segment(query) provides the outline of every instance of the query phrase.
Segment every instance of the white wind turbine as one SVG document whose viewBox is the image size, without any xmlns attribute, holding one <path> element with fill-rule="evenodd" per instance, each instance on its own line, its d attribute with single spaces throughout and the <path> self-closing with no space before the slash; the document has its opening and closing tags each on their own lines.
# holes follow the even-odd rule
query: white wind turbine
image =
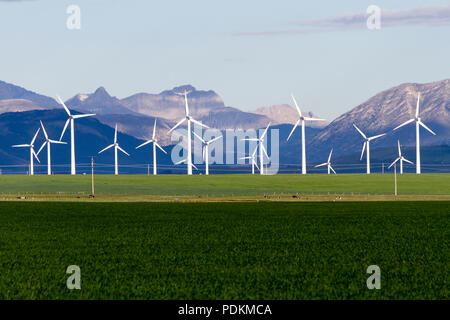
<svg viewBox="0 0 450 320">
<path fill-rule="evenodd" d="M 65 110 L 69 117 L 65 124 L 65 125 L 60 138 L 59 141 L 61 141 L 67 128 L 70 122 L 71 136 L 71 174 L 74 175 L 76 174 L 75 148 L 75 143 L 74 124 L 74 120 L 76 119 L 93 116 L 96 114 L 84 114 L 72 115 L 70 111 L 59 96 L 57 98 L 62 106 L 63 106 Z"/>
<path fill-rule="evenodd" d="M 391 168 L 396 162 L 400 161 L 400 174 L 403 174 L 403 161 L 405 161 L 411 164 L 415 164 L 414 163 L 410 161 L 403 157 L 401 150 L 400 142 L 398 139 L 398 153 L 399 155 L 395 160 L 388 168 Z"/>
<path fill-rule="evenodd" d="M 48 173 L 46 174 L 50 175 L 52 174 L 51 167 L 51 144 L 68 144 L 65 142 L 63 142 L 50 139 L 42 122 L 41 120 L 40 123 L 45 137 L 45 141 L 42 145 L 37 154 L 38 155 L 39 155 L 43 148 L 47 145 L 47 158 L 48 166 L 47 164 L 48 169 Z"/>
<path fill-rule="evenodd" d="M 187 146 L 187 159 L 183 160 L 187 162 L 187 173 L 188 175 L 192 175 L 192 166 L 193 168 L 192 159 L 192 147 L 191 126 L 191 122 L 192 122 L 206 128 L 210 128 L 209 127 L 194 119 L 190 116 L 189 108 L 188 103 L 187 96 L 188 92 L 186 91 L 184 92 L 185 102 L 185 114 L 186 112 L 185 118 L 184 118 L 176 124 L 173 128 L 168 131 L 168 135 L 169 134 L 179 126 L 186 121 L 187 121 L 187 139 L 188 137 Z M 181 163 L 183 162 L 178 162 Z"/>
<path fill-rule="evenodd" d="M 330 170 L 333 171 L 334 174 L 336 174 L 335 170 L 332 168 L 331 163 L 331 158 L 333 151 L 333 150 L 332 148 L 328 158 L 328 161 L 325 163 L 320 164 L 315 166 L 316 168 L 318 167 L 327 166 L 328 170 L 328 174 L 330 174 Z"/>
<path fill-rule="evenodd" d="M 130 156 L 127 152 L 120 147 L 117 141 L 117 123 L 115 127 L 114 143 L 108 146 L 99 152 L 99 154 L 100 154 L 109 149 L 113 147 L 114 147 L 115 155 L 115 175 L 117 175 L 119 174 L 118 169 L 118 150 L 119 150 L 128 156 Z"/>
<path fill-rule="evenodd" d="M 291 96 L 293 100 L 299 115 L 299 121 L 298 119 L 287 139 L 288 141 L 294 132 L 296 128 L 299 124 L 301 124 L 302 130 L 302 174 L 306 174 L 307 173 L 306 166 L 306 154 L 305 133 L 305 121 L 323 121 L 324 119 L 306 117 L 302 115 L 301 111 L 293 94 L 291 94 Z"/>
<path fill-rule="evenodd" d="M 34 143 L 40 130 L 40 128 L 39 128 L 33 138 L 30 144 L 13 145 L 14 148 L 26 147 L 30 148 L 30 175 L 34 175 L 34 157 L 40 164 L 40 161 L 34 149 Z"/>
<path fill-rule="evenodd" d="M 417 105 L 416 107 L 415 118 L 409 120 L 398 126 L 394 129 L 394 131 L 410 123 L 415 122 L 416 126 L 416 172 L 417 174 L 421 174 L 421 169 L 420 148 L 420 126 L 424 127 L 427 130 L 434 135 L 436 135 L 435 133 L 422 122 L 420 116 L 419 117 L 420 97 L 420 92 L 418 95 Z"/>
<path fill-rule="evenodd" d="M 205 146 L 204 145 L 203 152 L 203 159 L 205 162 L 205 174 L 208 175 L 209 175 L 209 145 L 222 138 L 222 136 L 217 137 L 208 141 L 205 140 L 194 132 L 194 134 L 198 139 L 202 141 Z"/>
<path fill-rule="evenodd" d="M 156 117 L 155 119 L 153 131 L 152 139 L 145 142 L 137 147 L 135 148 L 138 149 L 150 143 L 153 143 L 153 175 L 157 175 L 157 165 L 156 150 L 156 146 L 166 154 L 168 153 L 158 144 L 158 141 L 156 137 Z"/>
<path fill-rule="evenodd" d="M 248 159 L 251 160 L 252 170 L 252 174 L 255 174 L 255 165 L 258 170 L 259 170 L 259 168 L 257 164 L 256 157 L 256 153 L 258 149 L 258 147 L 256 147 L 254 151 L 251 155 L 252 156 L 243 157 L 239 159 L 244 160 Z"/>
<path fill-rule="evenodd" d="M 246 138 L 241 140 L 246 141 L 254 141 L 258 142 L 259 149 L 260 153 L 259 155 L 260 161 L 260 173 L 262 176 L 265 172 L 264 171 L 264 153 L 268 159 L 270 159 L 264 146 L 265 137 L 271 124 L 270 122 L 267 127 L 264 131 L 260 138 Z"/>
<path fill-rule="evenodd" d="M 371 173 L 370 168 L 370 141 L 374 140 L 378 138 L 386 135 L 386 133 L 370 137 L 367 137 L 354 123 L 353 125 L 356 129 L 362 136 L 365 140 L 364 142 L 360 160 L 362 160 L 364 153 L 365 149 L 366 150 L 367 170 L 367 174 L 369 174 Z"/>
</svg>

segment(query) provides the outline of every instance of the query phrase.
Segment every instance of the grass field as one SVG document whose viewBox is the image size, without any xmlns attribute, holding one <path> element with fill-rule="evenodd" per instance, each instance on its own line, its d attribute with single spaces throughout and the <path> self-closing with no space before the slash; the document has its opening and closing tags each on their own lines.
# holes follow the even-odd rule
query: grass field
<svg viewBox="0 0 450 320">
<path fill-rule="evenodd" d="M 367 175 L 362 174 L 334 175 L 292 175 L 267 176 L 253 175 L 177 176 L 173 175 L 157 176 L 129 175 L 117 176 L 99 175 L 95 176 L 95 184 L 96 196 L 105 201 L 113 201 L 122 199 L 137 201 L 158 200 L 172 200 L 176 197 L 199 198 L 254 198 L 261 198 L 265 195 L 269 195 L 273 199 L 291 197 L 295 195 L 325 195 L 329 194 L 362 195 L 392 195 L 394 191 L 394 177 L 391 173 L 383 175 L 379 174 Z M 8 200 L 21 195 L 32 195 L 39 199 L 50 200 L 57 199 L 74 200 L 78 198 L 86 199 L 91 191 L 91 176 L 73 176 L 61 175 L 57 176 L 0 176 L 0 199 Z M 408 196 L 414 195 L 431 196 L 439 196 L 443 199 L 450 199 L 450 174 L 406 174 L 398 177 L 398 189 L 399 195 Z"/>
<path fill-rule="evenodd" d="M 100 203 L 74 202 L 0 202 L 0 298 L 7 299 L 282 299 L 449 299 L 450 223 L 450 202 L 423 202 L 416 202 L 297 203 L 273 202 L 245 203 Z M 65 272 L 68 265 L 77 265 L 81 267 L 82 290 L 70 292 L 65 286 L 67 276 Z M 366 286 L 366 267 L 376 264 L 381 268 L 381 290 L 368 290 Z"/>
</svg>

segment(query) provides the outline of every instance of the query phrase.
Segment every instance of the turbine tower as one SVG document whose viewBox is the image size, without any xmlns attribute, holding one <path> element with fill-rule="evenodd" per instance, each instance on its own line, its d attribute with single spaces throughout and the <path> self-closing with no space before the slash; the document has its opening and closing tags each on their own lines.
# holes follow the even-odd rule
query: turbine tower
<svg viewBox="0 0 450 320">
<path fill-rule="evenodd" d="M 335 170 L 332 168 L 331 163 L 331 158 L 333 151 L 333 150 L 332 148 L 328 158 L 328 161 L 325 163 L 320 164 L 315 166 L 316 168 L 318 167 L 327 166 L 328 171 L 328 175 L 330 174 L 330 170 L 333 171 L 334 174 L 336 174 Z"/>
<path fill-rule="evenodd" d="M 198 139 L 202 141 L 205 146 L 204 145 L 203 152 L 203 159 L 205 162 L 205 168 L 206 166 L 205 173 L 207 175 L 209 175 L 209 145 L 222 138 L 222 136 L 217 137 L 208 141 L 205 140 L 194 132 L 194 134 Z"/>
<path fill-rule="evenodd" d="M 99 152 L 99 154 L 100 154 L 109 149 L 113 147 L 114 147 L 115 155 L 115 175 L 117 175 L 119 174 L 118 169 L 118 150 L 119 150 L 128 156 L 130 156 L 127 152 L 120 147 L 117 141 L 117 123 L 115 127 L 114 143 L 108 146 Z"/>
<path fill-rule="evenodd" d="M 38 156 L 40 153 L 47 144 L 47 158 L 48 166 L 47 164 L 48 169 L 48 173 L 46 174 L 50 175 L 52 174 L 51 165 L 51 144 L 68 144 L 65 142 L 63 142 L 50 139 L 42 122 L 43 121 L 40 121 L 41 127 L 43 131 L 45 137 L 45 141 L 37 153 Z"/>
<path fill-rule="evenodd" d="M 255 165 L 257 169 L 260 170 L 257 164 L 256 157 L 256 153 L 258 149 L 258 147 L 256 147 L 254 151 L 251 155 L 252 156 L 243 157 L 239 159 L 244 160 L 248 159 L 251 160 L 252 170 L 252 174 L 255 174 Z"/>
<path fill-rule="evenodd" d="M 416 110 L 414 118 L 409 120 L 398 126 L 394 129 L 394 131 L 410 123 L 415 122 L 416 126 L 416 172 L 417 174 L 421 174 L 421 169 L 420 148 L 420 126 L 424 127 L 427 130 L 434 135 L 436 135 L 435 133 L 422 122 L 420 116 L 419 117 L 420 97 L 420 91 L 418 95 Z"/>
<path fill-rule="evenodd" d="M 34 175 L 34 157 L 40 164 L 40 161 L 34 149 L 34 143 L 40 130 L 40 127 L 35 134 L 30 144 L 13 145 L 14 148 L 26 147 L 30 148 L 30 175 Z"/>
<path fill-rule="evenodd" d="M 298 125 L 301 124 L 302 130 L 302 174 L 306 174 L 307 173 L 306 166 L 306 154 L 305 133 L 305 121 L 323 121 L 324 119 L 306 117 L 302 115 L 301 111 L 293 94 L 291 94 L 291 96 L 298 112 L 299 116 L 299 121 L 298 119 L 287 139 L 287 141 L 288 141 Z"/>
<path fill-rule="evenodd" d="M 156 117 L 155 119 L 153 131 L 152 139 L 145 142 L 137 147 L 135 148 L 138 149 L 150 143 L 153 143 L 153 175 L 157 175 L 157 165 L 156 150 L 156 146 L 166 154 L 168 153 L 158 144 L 158 141 L 156 137 Z"/>
<path fill-rule="evenodd" d="M 246 141 L 254 141 L 258 142 L 259 149 L 260 167 L 260 174 L 263 175 L 265 174 L 264 165 L 264 154 L 269 159 L 270 159 L 264 146 L 265 137 L 271 124 L 270 122 L 260 137 L 261 138 L 246 138 L 241 140 Z"/>
<path fill-rule="evenodd" d="M 192 159 L 192 147 L 191 126 L 191 122 L 192 122 L 201 126 L 205 128 L 209 128 L 209 127 L 194 119 L 190 116 L 189 108 L 188 104 L 187 95 L 189 92 L 185 91 L 184 93 L 185 101 L 185 118 L 184 118 L 177 123 L 173 128 L 168 131 L 168 135 L 169 134 L 179 126 L 186 121 L 187 121 L 187 138 L 188 142 L 187 151 L 188 154 L 186 164 L 187 162 L 187 173 L 188 175 L 192 175 L 192 166 L 193 168 Z"/>
<path fill-rule="evenodd" d="M 371 173 L 370 169 L 370 141 L 374 140 L 378 138 L 386 135 L 385 133 L 378 135 L 370 137 L 367 137 L 354 123 L 353 125 L 356 129 L 362 136 L 365 140 L 364 142 L 360 160 L 362 160 L 364 153 L 365 149 L 366 150 L 367 170 L 367 174 L 369 174 Z"/>
<path fill-rule="evenodd" d="M 76 175 L 76 171 L 75 150 L 75 143 L 74 124 L 74 120 L 76 119 L 93 116 L 96 114 L 84 114 L 72 115 L 70 111 L 59 96 L 57 98 L 60 103 L 64 108 L 69 117 L 65 124 L 65 125 L 60 138 L 59 141 L 61 141 L 67 128 L 70 122 L 71 130 L 71 175 Z"/>
<path fill-rule="evenodd" d="M 408 160 L 402 156 L 401 148 L 399 139 L 398 142 L 398 153 L 399 155 L 395 160 L 388 168 L 388 169 L 392 167 L 396 162 L 400 161 L 400 174 L 403 174 L 403 161 L 405 161 L 411 164 L 415 164 L 414 163 Z"/>
</svg>

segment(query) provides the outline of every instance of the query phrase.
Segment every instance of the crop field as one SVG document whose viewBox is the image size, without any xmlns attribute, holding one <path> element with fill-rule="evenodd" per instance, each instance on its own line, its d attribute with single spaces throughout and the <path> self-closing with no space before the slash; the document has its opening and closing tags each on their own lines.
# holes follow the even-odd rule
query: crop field
<svg viewBox="0 0 450 320">
<path fill-rule="evenodd" d="M 191 176 L 163 175 L 159 176 L 127 175 L 118 176 L 100 175 L 95 175 L 95 189 L 96 199 L 104 201 L 116 201 L 120 200 L 133 201 L 172 200 L 176 198 L 199 199 L 251 199 L 260 199 L 265 195 L 273 200 L 279 198 L 283 200 L 294 195 L 299 198 L 303 195 L 322 195 L 336 194 L 350 196 L 350 200 L 358 200 L 358 195 L 394 195 L 394 176 L 390 174 L 305 175 L 282 174 L 270 176 L 250 175 L 221 175 L 203 176 L 199 175 Z M 91 192 L 91 177 L 81 175 L 75 176 L 57 175 L 55 176 L 0 176 L 0 200 L 12 200 L 20 196 L 29 196 L 39 200 L 69 200 L 86 199 Z M 416 195 L 425 196 L 421 199 L 435 199 L 450 200 L 450 174 L 406 174 L 398 177 L 398 192 L 400 196 L 405 196 L 414 199 Z"/>
<path fill-rule="evenodd" d="M 450 202 L 443 201 L 397 202 L 271 202 L 262 201 L 243 203 L 178 203 L 156 202 L 134 203 L 42 202 L 0 202 L 0 299 L 389 299 L 450 299 L 450 276 L 449 272 L 450 250 Z M 81 290 L 68 290 L 66 269 L 70 264 L 81 267 Z M 381 267 L 381 290 L 368 290 L 366 270 L 371 264 Z"/>
</svg>

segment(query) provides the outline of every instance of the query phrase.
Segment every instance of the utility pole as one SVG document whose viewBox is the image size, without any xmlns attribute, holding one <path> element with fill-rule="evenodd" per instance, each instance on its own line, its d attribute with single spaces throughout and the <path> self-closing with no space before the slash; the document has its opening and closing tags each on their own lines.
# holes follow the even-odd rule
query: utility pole
<svg viewBox="0 0 450 320">
<path fill-rule="evenodd" d="M 394 169 L 394 174 L 395 190 L 395 195 L 396 197 L 398 193 L 397 192 L 397 171 L 396 169 L 397 165 L 395 162 Z"/>
<path fill-rule="evenodd" d="M 94 157 L 91 157 L 91 193 L 90 198 L 94 198 L 95 197 L 94 180 Z"/>
</svg>

